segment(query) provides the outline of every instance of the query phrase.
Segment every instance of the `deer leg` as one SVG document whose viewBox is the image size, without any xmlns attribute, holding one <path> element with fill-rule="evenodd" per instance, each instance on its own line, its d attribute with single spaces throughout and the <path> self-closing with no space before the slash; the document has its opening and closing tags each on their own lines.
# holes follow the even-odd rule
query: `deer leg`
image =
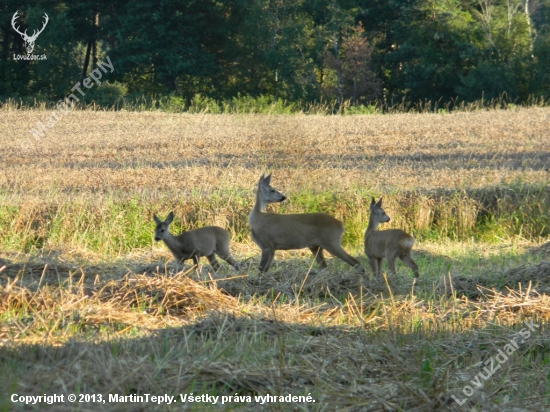
<svg viewBox="0 0 550 412">
<path fill-rule="evenodd" d="M 326 269 L 327 267 L 322 248 L 317 246 L 314 246 L 309 248 L 313 255 L 317 264 L 319 265 L 321 269 Z"/>
<path fill-rule="evenodd" d="M 198 256 L 194 255 L 193 254 L 192 259 L 194 263 L 194 268 L 197 269 L 199 265 L 199 260 L 200 258 Z"/>
<path fill-rule="evenodd" d="M 239 265 L 231 256 L 227 256 L 227 258 L 226 258 L 221 257 L 228 263 L 236 270 L 240 270 L 240 266 Z"/>
<path fill-rule="evenodd" d="M 276 251 L 271 249 L 265 248 L 267 249 L 262 249 L 262 255 L 260 264 L 259 269 L 260 272 L 267 272 L 269 269 L 273 260 L 275 252 Z"/>
<path fill-rule="evenodd" d="M 212 255 L 206 256 L 214 271 L 218 271 L 220 267 L 218 262 L 216 258 L 214 253 L 210 254 Z"/>
<path fill-rule="evenodd" d="M 413 260 L 410 255 L 406 255 L 401 258 L 401 259 L 405 264 L 407 266 L 412 269 L 415 278 L 418 278 L 419 276 L 419 271 L 418 266 Z"/>
<path fill-rule="evenodd" d="M 379 275 L 379 267 L 380 269 L 379 261 L 378 259 L 373 257 L 369 257 L 369 262 L 373 272 L 373 275 L 376 277 L 380 276 Z"/>
<path fill-rule="evenodd" d="M 343 260 L 362 274 L 366 273 L 365 272 L 359 261 L 351 256 L 339 245 L 338 246 L 326 247 L 325 248 L 328 252 L 337 257 Z"/>
<path fill-rule="evenodd" d="M 237 270 L 241 269 L 240 268 L 238 264 L 231 256 L 229 251 L 227 250 L 221 250 L 217 252 L 218 256 L 232 266 Z"/>
<path fill-rule="evenodd" d="M 397 255 L 392 253 L 387 255 L 388 267 L 389 274 L 390 273 L 396 273 L 396 269 L 395 262 L 397 258 Z"/>
</svg>

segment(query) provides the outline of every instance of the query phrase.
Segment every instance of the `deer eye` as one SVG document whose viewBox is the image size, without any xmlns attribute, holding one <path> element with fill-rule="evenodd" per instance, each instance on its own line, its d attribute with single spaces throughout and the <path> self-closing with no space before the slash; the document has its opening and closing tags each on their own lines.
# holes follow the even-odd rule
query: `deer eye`
<svg viewBox="0 0 550 412">
<path fill-rule="evenodd" d="M 161 229 L 161 233 L 164 233 L 164 229 Z"/>
</svg>

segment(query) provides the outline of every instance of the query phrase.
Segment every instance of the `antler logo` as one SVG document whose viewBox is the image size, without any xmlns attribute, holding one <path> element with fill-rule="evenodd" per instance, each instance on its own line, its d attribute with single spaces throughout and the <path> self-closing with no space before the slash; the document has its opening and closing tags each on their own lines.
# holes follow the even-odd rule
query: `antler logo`
<svg viewBox="0 0 550 412">
<path fill-rule="evenodd" d="M 32 53 L 34 48 L 36 39 L 46 26 L 49 20 L 48 14 L 44 13 L 45 20 L 42 27 L 39 31 L 34 30 L 32 36 L 28 36 L 26 30 L 23 34 L 19 29 L 19 27 L 16 27 L 16 21 L 19 16 L 18 11 L 12 16 L 12 26 L 16 32 L 20 34 L 25 42 L 25 46 L 28 54 Z"/>
</svg>

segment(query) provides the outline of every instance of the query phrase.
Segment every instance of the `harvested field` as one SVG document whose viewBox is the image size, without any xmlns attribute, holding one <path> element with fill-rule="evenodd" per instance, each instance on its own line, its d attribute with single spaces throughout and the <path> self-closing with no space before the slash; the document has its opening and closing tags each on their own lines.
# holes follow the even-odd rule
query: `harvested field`
<svg viewBox="0 0 550 412">
<path fill-rule="evenodd" d="M 20 144 L 37 122 L 49 116 L 47 111 L 0 110 L 0 306 L 0 410 L 44 410 L 45 404 L 27 405 L 10 400 L 12 395 L 71 394 L 101 394 L 106 402 L 59 403 L 47 406 L 48 410 L 151 410 L 474 411 L 542 411 L 550 408 L 550 370 L 548 340 L 550 262 L 548 258 L 550 136 L 548 107 L 436 115 L 316 116 L 222 115 L 72 111 L 29 149 L 22 152 Z M 338 259 L 329 259 L 329 270 L 320 271 L 307 250 L 278 252 L 269 274 L 257 274 L 260 250 L 250 241 L 247 220 L 259 174 L 273 171 L 273 186 L 288 196 L 289 201 L 271 209 L 280 213 L 326 211 L 345 221 L 345 248 L 368 269 L 364 278 Z M 223 262 L 221 270 L 214 274 L 205 259 L 198 271 L 176 265 L 164 244 L 153 242 L 153 212 L 163 217 L 175 210 L 174 231 L 214 224 L 227 228 L 232 236 L 231 252 L 244 269 L 236 271 Z M 383 196 L 392 227 L 404 228 L 418 239 L 412 254 L 422 273 L 414 287 L 411 272 L 401 264 L 397 273 L 374 279 L 361 245 L 371 196 Z M 174 395 L 178 401 L 169 405 L 139 402 L 118 403 L 108 396 L 146 395 Z M 220 396 L 216 404 L 182 402 L 180 395 Z M 266 396 L 311 396 L 310 401 L 291 402 L 254 399 Z M 487 373 L 491 361 L 499 368 Z"/>
<path fill-rule="evenodd" d="M 2 133 L 2 188 L 47 193 L 53 190 L 65 193 L 88 191 L 99 192 L 122 191 L 180 195 L 191 192 L 227 189 L 250 191 L 260 171 L 275 170 L 282 189 L 297 191 L 307 189 L 344 192 L 365 186 L 386 193 L 396 190 L 413 191 L 484 188 L 520 180 L 525 183 L 546 182 L 550 165 L 549 108 L 533 108 L 508 111 L 487 111 L 447 114 L 400 114 L 388 116 L 325 116 L 205 115 L 81 111 L 72 113 L 60 121 L 39 141 L 33 141 L 33 149 L 22 153 L 18 145 L 30 138 L 29 129 L 36 128 L 36 123 L 48 117 L 48 111 L 3 111 L 0 126 Z"/>
</svg>

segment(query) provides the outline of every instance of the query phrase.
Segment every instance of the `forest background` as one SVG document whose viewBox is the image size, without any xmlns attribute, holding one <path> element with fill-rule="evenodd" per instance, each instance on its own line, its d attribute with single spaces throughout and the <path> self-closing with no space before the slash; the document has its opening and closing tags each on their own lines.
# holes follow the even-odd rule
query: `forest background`
<svg viewBox="0 0 550 412">
<path fill-rule="evenodd" d="M 108 55 L 115 69 L 102 83 L 87 92 L 82 102 L 108 107 L 140 104 L 168 110 L 203 107 L 210 112 L 225 112 L 247 104 L 252 107 L 279 105 L 282 111 L 303 111 L 312 105 L 329 104 L 333 111 L 341 110 L 343 102 L 361 112 L 398 103 L 430 102 L 429 106 L 498 99 L 517 104 L 543 99 L 550 94 L 550 32 L 549 28 L 550 0 L 250 0 L 185 0 L 152 2 L 121 0 L 35 1 L 29 6 L 20 1 L 5 0 L 0 3 L 0 102 L 12 99 L 28 106 L 65 98 L 76 83 L 83 80 Z M 15 11 L 20 11 L 14 25 L 29 34 L 43 27 L 46 12 L 50 21 L 37 38 L 33 54 L 46 55 L 48 60 L 34 61 L 17 60 L 17 55 L 25 54 L 25 42 L 11 26 Z"/>
</svg>

